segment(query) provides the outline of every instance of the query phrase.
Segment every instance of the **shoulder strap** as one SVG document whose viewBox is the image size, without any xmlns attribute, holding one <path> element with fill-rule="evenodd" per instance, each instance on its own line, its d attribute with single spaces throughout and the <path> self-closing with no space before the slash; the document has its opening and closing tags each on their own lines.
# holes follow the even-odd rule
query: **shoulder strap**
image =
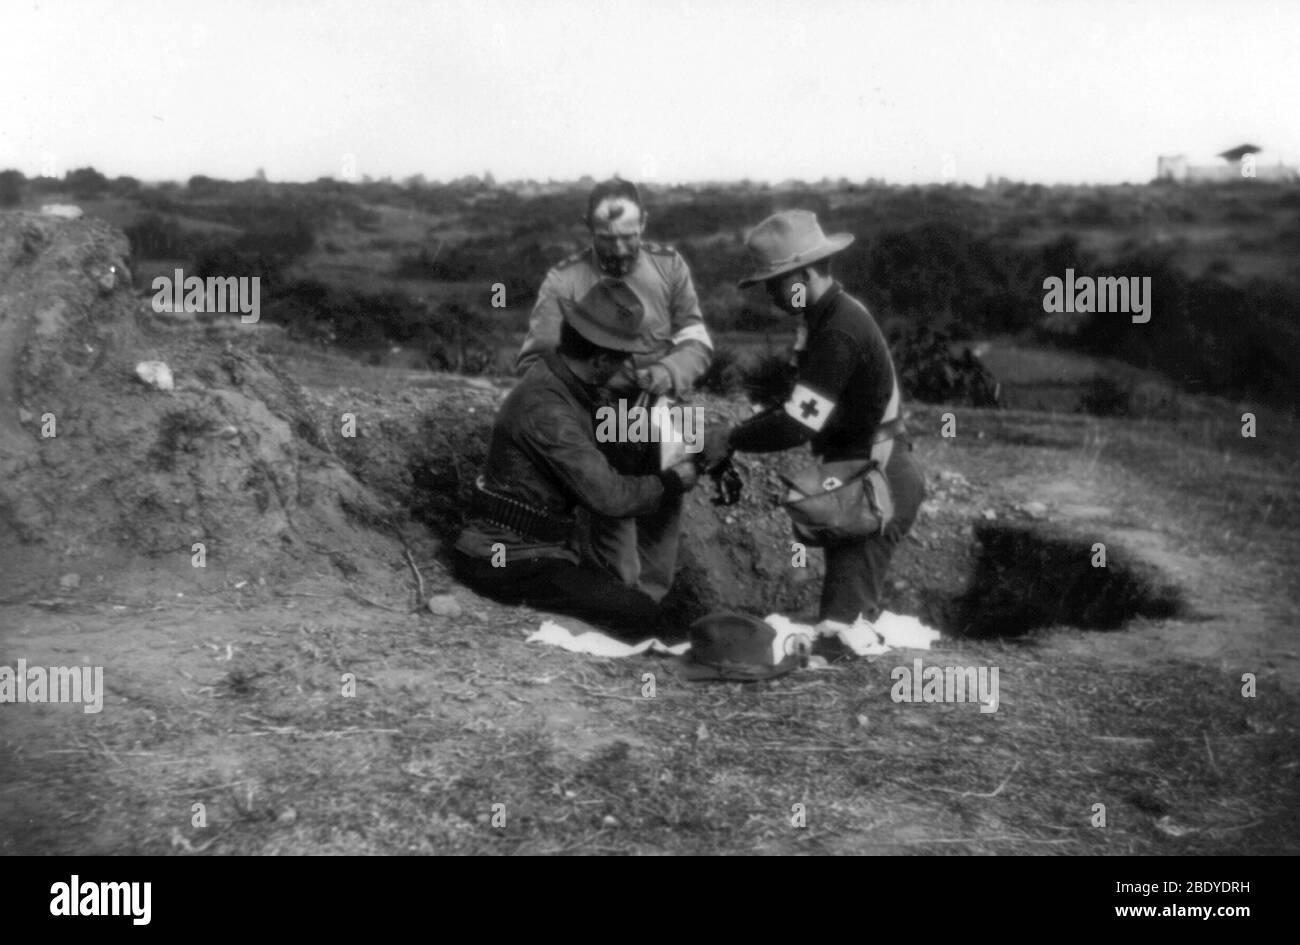
<svg viewBox="0 0 1300 945">
<path fill-rule="evenodd" d="M 895 371 L 892 392 L 880 425 L 873 436 L 873 443 L 871 449 L 871 456 L 883 469 L 891 458 L 894 446 L 894 437 L 902 426 L 900 417 L 901 395 Z M 893 365 L 891 360 L 891 371 L 893 371 Z"/>
</svg>

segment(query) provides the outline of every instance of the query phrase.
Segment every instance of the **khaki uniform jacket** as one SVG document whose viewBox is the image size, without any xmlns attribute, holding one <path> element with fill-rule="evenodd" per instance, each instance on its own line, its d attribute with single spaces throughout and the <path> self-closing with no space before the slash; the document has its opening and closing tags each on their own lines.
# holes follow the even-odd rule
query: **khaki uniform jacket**
<svg viewBox="0 0 1300 945">
<path fill-rule="evenodd" d="M 646 312 L 641 335 L 655 346 L 652 352 L 634 357 L 636 370 L 658 362 L 670 373 L 674 396 L 687 392 L 699 379 L 711 364 L 713 345 L 702 316 L 687 263 L 674 249 L 645 241 L 631 273 L 623 280 L 639 298 Z M 522 375 L 540 356 L 558 345 L 562 316 L 557 299 L 579 300 L 593 287 L 609 277 L 600 271 L 591 248 L 566 258 L 549 271 L 539 291 L 530 322 L 530 328 L 517 359 L 516 372 Z M 637 390 L 634 373 L 627 369 L 608 385 L 613 392 L 623 394 Z"/>
</svg>

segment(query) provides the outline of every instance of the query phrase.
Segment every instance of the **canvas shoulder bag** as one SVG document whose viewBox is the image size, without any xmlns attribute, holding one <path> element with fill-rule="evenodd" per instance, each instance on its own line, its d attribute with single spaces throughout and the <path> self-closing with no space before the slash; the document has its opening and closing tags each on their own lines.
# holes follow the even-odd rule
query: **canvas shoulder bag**
<svg viewBox="0 0 1300 945">
<path fill-rule="evenodd" d="M 822 546 L 865 539 L 881 534 L 893 517 L 894 509 L 887 478 L 875 460 L 848 460 L 820 464 L 818 468 L 792 477 L 780 476 L 789 489 L 783 504 L 791 519 L 795 537 L 809 546 Z"/>
<path fill-rule="evenodd" d="M 901 401 L 900 391 L 895 381 L 884 421 L 873 436 L 872 458 L 819 463 L 818 468 L 792 477 L 780 476 L 789 489 L 783 504 L 791 519 L 795 537 L 807 545 L 823 546 L 866 539 L 882 534 L 894 516 L 894 504 L 884 466 L 891 454 L 893 437 L 902 427 L 898 418 Z"/>
</svg>

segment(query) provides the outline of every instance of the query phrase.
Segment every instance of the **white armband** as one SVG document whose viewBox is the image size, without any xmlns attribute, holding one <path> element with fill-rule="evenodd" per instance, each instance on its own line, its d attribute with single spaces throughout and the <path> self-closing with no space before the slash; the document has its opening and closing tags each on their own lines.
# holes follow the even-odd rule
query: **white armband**
<svg viewBox="0 0 1300 945">
<path fill-rule="evenodd" d="M 674 345 L 680 344 L 686 341 L 697 341 L 712 349 L 713 345 L 706 326 L 702 323 L 696 323 L 684 327 L 674 334 L 671 339 Z"/>
<path fill-rule="evenodd" d="M 821 430 L 835 407 L 835 402 L 823 396 L 804 384 L 797 383 L 789 399 L 783 406 L 786 413 L 802 425 L 816 432 Z"/>
</svg>

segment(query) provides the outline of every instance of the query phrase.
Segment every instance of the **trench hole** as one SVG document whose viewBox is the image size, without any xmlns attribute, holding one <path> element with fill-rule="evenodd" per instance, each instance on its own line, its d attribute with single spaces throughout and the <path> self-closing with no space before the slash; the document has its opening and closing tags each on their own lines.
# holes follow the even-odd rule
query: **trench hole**
<svg viewBox="0 0 1300 945">
<path fill-rule="evenodd" d="M 1183 591 L 1162 569 L 1121 543 L 1100 535 L 1081 534 L 1047 524 L 983 521 L 975 526 L 977 549 L 975 569 L 968 589 L 954 601 L 951 624 L 961 634 L 977 637 L 1017 637 L 1043 627 L 1062 625 L 1095 630 L 1117 630 L 1135 617 L 1164 618 L 1186 614 L 1187 606 Z M 1094 566 L 1096 542 L 1105 545 L 1105 567 Z"/>
</svg>

